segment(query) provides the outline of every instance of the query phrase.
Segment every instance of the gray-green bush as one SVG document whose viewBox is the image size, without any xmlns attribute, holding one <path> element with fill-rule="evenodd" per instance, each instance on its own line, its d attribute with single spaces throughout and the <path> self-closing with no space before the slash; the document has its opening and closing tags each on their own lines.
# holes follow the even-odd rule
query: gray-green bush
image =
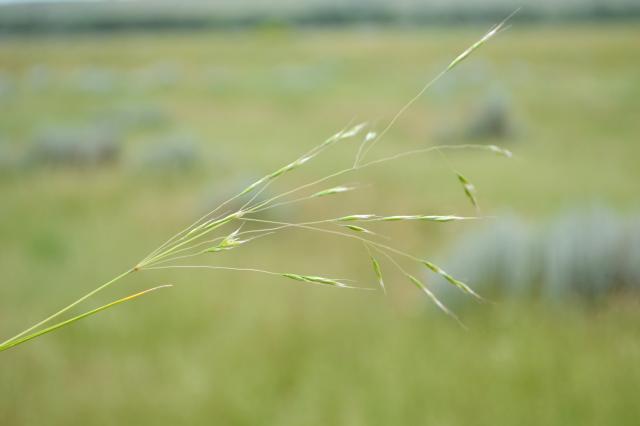
<svg viewBox="0 0 640 426">
<path fill-rule="evenodd" d="M 36 136 L 26 155 L 26 163 L 30 166 L 39 166 L 82 168 L 91 168 L 99 166 L 107 166 L 116 164 L 120 160 L 122 142 L 120 134 L 110 128 L 101 126 L 93 127 L 60 127 L 45 129 Z"/>
<path fill-rule="evenodd" d="M 481 292 L 510 297 L 540 297 L 548 301 L 565 302 L 571 300 L 595 300 L 620 292 L 635 292 L 640 290 L 640 228 L 638 217 L 627 218 L 601 206 L 570 211 L 553 218 L 549 223 L 533 226 L 514 216 L 490 223 L 482 229 L 468 234 L 452 246 L 450 259 L 444 262 L 452 273 L 473 283 Z"/>
</svg>

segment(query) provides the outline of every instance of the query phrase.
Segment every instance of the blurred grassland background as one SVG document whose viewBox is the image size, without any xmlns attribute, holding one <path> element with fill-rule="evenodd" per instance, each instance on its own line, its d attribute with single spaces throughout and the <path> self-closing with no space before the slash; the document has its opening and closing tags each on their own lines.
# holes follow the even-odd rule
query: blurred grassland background
<svg viewBox="0 0 640 426">
<path fill-rule="evenodd" d="M 462 277 L 495 299 L 497 304 L 478 305 L 453 297 L 449 301 L 471 330 L 467 332 L 438 312 L 418 291 L 383 263 L 389 294 L 335 290 L 242 273 L 149 271 L 125 280 L 100 297 L 103 301 L 157 284 L 174 283 L 174 287 L 0 355 L 0 425 L 84 424 L 385 425 L 392 424 L 491 425 L 639 424 L 637 394 L 640 389 L 639 276 L 635 269 L 602 277 L 598 297 L 582 297 L 578 291 L 562 297 L 537 291 L 546 274 L 530 274 L 528 297 L 511 298 L 480 279 L 484 262 L 500 262 L 472 255 L 489 249 L 480 232 L 517 218 L 520 222 L 551 229 L 551 235 L 594 235 L 578 248 L 596 252 L 559 265 L 569 277 L 592 266 L 607 233 L 598 211 L 606 211 L 606 224 L 614 223 L 625 255 L 637 246 L 640 112 L 640 31 L 636 22 L 624 20 L 552 22 L 541 19 L 516 24 L 478 51 L 408 111 L 373 154 L 379 156 L 438 143 L 494 143 L 515 151 L 513 160 L 476 152 L 450 153 L 448 161 L 476 184 L 483 214 L 497 218 L 470 223 L 381 225 L 377 230 L 393 236 L 399 247 L 450 265 L 469 264 Z M 461 25 L 403 25 L 314 26 L 260 25 L 229 29 L 133 31 L 33 31 L 3 23 L 0 47 L 0 336 L 9 336 L 134 264 L 167 237 L 257 177 L 292 160 L 353 120 L 369 120 L 378 130 L 432 76 L 487 30 L 484 20 L 503 17 L 487 13 L 480 21 Z M 334 183 L 373 183 L 360 191 L 272 212 L 273 220 L 303 220 L 352 213 L 474 214 L 445 161 L 436 153 L 385 164 Z M 360 245 L 292 230 L 221 256 L 219 263 L 353 278 L 374 285 L 369 261 Z M 337 147 L 278 183 L 271 193 L 320 177 L 352 162 L 357 142 Z M 515 241 L 488 239 L 510 253 Z M 476 234 L 475 250 L 457 249 Z M 525 257 L 518 269 L 541 263 Z M 594 226 L 564 229 L 585 220 Z M 445 285 L 425 275 L 438 289 Z"/>
</svg>

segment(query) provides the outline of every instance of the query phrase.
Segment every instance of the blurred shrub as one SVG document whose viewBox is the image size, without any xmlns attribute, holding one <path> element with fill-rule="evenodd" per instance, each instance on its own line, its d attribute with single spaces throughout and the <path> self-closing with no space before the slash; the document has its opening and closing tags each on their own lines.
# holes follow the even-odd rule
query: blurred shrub
<svg viewBox="0 0 640 426">
<path fill-rule="evenodd" d="M 11 148 L 9 142 L 4 138 L 0 135 L 0 176 L 7 174 L 15 170 L 18 166 L 18 162 L 15 154 Z"/>
<path fill-rule="evenodd" d="M 496 86 L 484 95 L 471 113 L 460 119 L 445 124 L 436 130 L 435 138 L 442 143 L 498 143 L 502 144 L 513 141 L 517 130 L 514 110 L 508 90 L 500 86 Z M 473 88 L 473 84 L 466 80 L 466 82 L 456 84 L 465 86 L 460 88 L 453 88 L 451 82 L 446 92 L 458 92 L 468 86 Z"/>
<path fill-rule="evenodd" d="M 24 82 L 27 88 L 34 91 L 42 91 L 47 89 L 51 84 L 53 80 L 53 76 L 51 70 L 47 66 L 43 65 L 32 65 L 28 70 L 25 75 Z"/>
<path fill-rule="evenodd" d="M 89 67 L 78 70 L 73 77 L 73 83 L 74 87 L 83 92 L 94 94 L 108 94 L 113 92 L 117 88 L 118 80 L 119 80 L 112 70 L 95 67 Z"/>
<path fill-rule="evenodd" d="M 469 121 L 465 134 L 466 139 L 476 140 L 489 139 L 498 139 L 503 140 L 511 138 L 514 133 L 514 128 L 512 108 L 508 94 L 503 90 L 493 89 L 483 100 Z"/>
<path fill-rule="evenodd" d="M 142 150 L 138 153 L 138 157 L 136 162 L 138 169 L 147 172 L 162 174 L 181 174 L 193 170 L 200 162 L 201 155 L 198 145 L 192 137 L 184 135 L 172 135 L 151 144 L 146 144 Z"/>
<path fill-rule="evenodd" d="M 543 293 L 553 299 L 565 298 L 572 294 L 579 294 L 588 298 L 593 298 L 604 295 L 620 284 L 631 284 L 621 282 L 621 274 L 623 266 L 620 261 L 622 252 L 626 243 L 623 228 L 622 219 L 609 210 L 595 209 L 588 212 L 576 211 L 557 218 L 551 225 L 541 242 L 542 258 L 542 273 Z"/>
<path fill-rule="evenodd" d="M 122 106 L 111 110 L 103 111 L 99 114 L 96 120 L 99 125 L 111 127 L 123 132 L 155 129 L 168 123 L 172 120 L 169 115 L 165 110 L 158 106 L 152 105 L 138 105 L 133 104 Z"/>
<path fill-rule="evenodd" d="M 14 93 L 15 89 L 15 85 L 12 79 L 7 75 L 1 72 L 0 73 L 0 101 L 8 97 Z"/>
<path fill-rule="evenodd" d="M 484 294 L 524 297 L 541 297 L 548 300 L 561 301 L 576 297 L 586 300 L 594 300 L 613 293 L 640 290 L 640 222 L 637 218 L 633 221 L 626 220 L 608 209 L 595 208 L 573 211 L 560 216 L 543 226 L 528 226 L 516 217 L 503 218 L 476 232 L 463 237 L 452 249 L 449 261 L 445 262 L 450 273 L 467 281 Z"/>
<path fill-rule="evenodd" d="M 135 88 L 146 90 L 168 89 L 176 86 L 184 77 L 180 64 L 171 62 L 159 62 L 137 70 L 134 73 L 133 79 L 135 83 Z"/>
<path fill-rule="evenodd" d="M 288 63 L 279 66 L 273 70 L 273 74 L 269 79 L 272 85 L 281 90 L 292 93 L 306 93 L 319 90 L 330 85 L 335 78 L 337 67 L 333 64 L 327 63 L 308 65 L 292 63 Z"/>
<path fill-rule="evenodd" d="M 640 291 L 640 218 L 636 218 L 627 225 L 626 233 L 627 237 L 626 246 L 623 248 L 622 259 L 623 268 L 621 272 L 625 280 L 631 283 L 635 286 L 635 289 Z"/>
<path fill-rule="evenodd" d="M 55 128 L 44 131 L 35 138 L 26 157 L 26 165 L 33 166 L 71 167 L 84 168 L 112 165 L 119 161 L 121 152 L 121 141 L 117 132 L 105 127 L 99 127 L 87 128 L 81 127 L 79 128 Z"/>
</svg>

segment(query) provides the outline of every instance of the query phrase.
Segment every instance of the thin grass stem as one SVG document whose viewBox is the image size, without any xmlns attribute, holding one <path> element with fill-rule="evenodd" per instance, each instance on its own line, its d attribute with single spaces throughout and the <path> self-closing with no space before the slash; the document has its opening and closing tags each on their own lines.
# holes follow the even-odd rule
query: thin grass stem
<svg viewBox="0 0 640 426">
<path fill-rule="evenodd" d="M 130 269 L 98 287 L 60 310 L 16 335 L 0 343 L 0 347 L 8 344 L 36 329 L 48 323 L 52 320 L 67 312 L 74 307 L 105 289 L 116 282 L 135 271 L 135 269 Z"/>
</svg>

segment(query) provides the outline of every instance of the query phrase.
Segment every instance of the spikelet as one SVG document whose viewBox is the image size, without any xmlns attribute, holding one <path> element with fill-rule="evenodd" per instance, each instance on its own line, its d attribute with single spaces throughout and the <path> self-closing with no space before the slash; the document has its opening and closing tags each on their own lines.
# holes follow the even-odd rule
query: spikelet
<svg viewBox="0 0 640 426">
<path fill-rule="evenodd" d="M 510 151 L 501 147 L 494 145 L 487 145 L 486 149 L 500 155 L 504 156 L 508 158 L 512 158 L 514 154 Z"/>
<path fill-rule="evenodd" d="M 461 174 L 457 172 L 456 173 L 459 181 L 462 185 L 465 194 L 475 208 L 479 207 L 478 206 L 477 200 L 475 196 L 475 186 L 468 181 L 468 179 Z"/>
<path fill-rule="evenodd" d="M 374 234 L 374 233 L 362 227 L 354 225 L 340 225 L 355 232 L 358 232 L 370 234 Z"/>
<path fill-rule="evenodd" d="M 519 9 L 517 9 L 513 12 L 499 24 L 495 26 L 480 39 L 459 55 L 447 66 L 446 71 L 448 71 L 452 69 L 465 59 L 474 51 L 485 43 L 494 36 L 501 30 L 505 27 L 506 22 L 516 13 L 517 13 Z"/>
<path fill-rule="evenodd" d="M 313 194 L 310 198 L 324 197 L 324 196 L 342 193 L 354 190 L 356 188 L 350 187 L 342 186 L 339 186 L 335 187 L 320 191 Z"/>
<path fill-rule="evenodd" d="M 236 238 L 236 237 L 240 230 L 239 228 L 227 236 L 218 244 L 205 250 L 205 252 L 217 252 L 232 249 L 248 241 L 249 240 L 240 240 Z"/>
<path fill-rule="evenodd" d="M 444 305 L 435 295 L 432 291 L 427 288 L 428 287 L 411 274 L 405 274 L 413 284 L 426 294 L 432 301 L 437 307 L 445 313 L 453 318 L 461 324 L 462 324 L 457 316 Z"/>
<path fill-rule="evenodd" d="M 315 276 L 303 275 L 291 273 L 282 273 L 281 275 L 284 277 L 303 282 L 315 283 L 327 285 L 344 288 L 349 287 L 345 284 L 339 281 L 332 279 L 324 277 L 319 276 Z"/>
<path fill-rule="evenodd" d="M 375 274 L 378 281 L 378 283 L 385 294 L 386 294 L 386 289 L 383 278 L 380 265 L 376 258 L 370 255 L 370 258 L 372 262 L 372 266 Z"/>
<path fill-rule="evenodd" d="M 336 134 L 336 139 L 344 139 L 353 137 L 360 133 L 367 125 L 367 122 L 362 122 L 364 123 L 360 123 L 345 131 L 340 132 Z"/>
<path fill-rule="evenodd" d="M 411 220 L 424 221 L 443 222 L 458 221 L 476 219 L 476 217 L 465 217 L 449 215 L 439 216 L 441 215 L 396 215 L 392 216 L 387 216 L 375 218 L 374 220 L 379 221 L 407 221 Z"/>
<path fill-rule="evenodd" d="M 353 215 L 350 215 L 341 217 L 336 219 L 336 221 L 358 221 L 371 219 L 376 217 L 375 215 L 371 214 L 357 214 Z"/>
<path fill-rule="evenodd" d="M 454 278 L 441 268 L 433 263 L 425 260 L 420 261 L 429 269 L 435 273 L 443 277 L 447 281 L 460 289 L 464 292 L 473 296 L 480 300 L 485 300 L 474 291 L 466 284 Z"/>
</svg>

